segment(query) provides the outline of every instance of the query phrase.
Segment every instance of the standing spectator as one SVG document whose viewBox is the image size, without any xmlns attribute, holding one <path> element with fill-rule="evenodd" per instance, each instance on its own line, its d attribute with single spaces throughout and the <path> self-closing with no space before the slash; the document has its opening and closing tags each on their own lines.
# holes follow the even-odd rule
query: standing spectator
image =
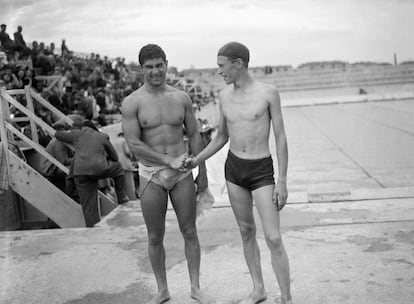
<svg viewBox="0 0 414 304">
<path fill-rule="evenodd" d="M 128 198 L 125 193 L 125 186 L 124 175 L 122 167 L 118 160 L 118 156 L 109 140 L 109 135 L 100 132 L 93 123 L 89 121 L 85 121 L 80 130 L 72 130 L 68 132 L 62 131 L 55 133 L 56 138 L 64 142 L 72 144 L 75 149 L 75 154 L 73 162 L 72 171 L 70 175 L 74 177 L 75 184 L 80 200 L 85 218 L 86 224 L 89 228 L 93 226 L 100 220 L 98 209 L 98 198 L 97 194 L 98 186 L 98 180 L 104 178 L 113 178 L 115 183 L 115 189 L 119 205 L 120 204 L 127 202 Z"/>
<path fill-rule="evenodd" d="M 130 200 L 136 200 L 136 190 L 134 178 L 134 173 L 137 172 L 137 163 L 134 158 L 134 157 L 130 151 L 128 145 L 122 132 L 120 132 L 117 137 L 117 138 L 112 141 L 112 143 L 118 156 L 119 160 L 124 171 L 125 182 L 127 194 Z"/>
<path fill-rule="evenodd" d="M 66 44 L 65 39 L 62 39 L 61 50 L 61 56 L 64 58 L 69 56 L 70 54 L 70 52 Z"/>
<path fill-rule="evenodd" d="M 50 44 L 49 50 L 48 48 L 49 55 L 52 55 L 54 57 L 56 56 L 55 51 L 55 45 L 52 41 Z"/>
</svg>

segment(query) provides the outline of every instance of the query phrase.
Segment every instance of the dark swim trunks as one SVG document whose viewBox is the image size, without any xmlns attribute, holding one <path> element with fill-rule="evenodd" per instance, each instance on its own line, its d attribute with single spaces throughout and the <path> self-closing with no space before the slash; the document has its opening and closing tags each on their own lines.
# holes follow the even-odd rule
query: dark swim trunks
<svg viewBox="0 0 414 304">
<path fill-rule="evenodd" d="M 264 186 L 271 185 L 275 184 L 274 180 L 274 176 L 273 161 L 271 155 L 265 158 L 259 159 L 242 159 L 238 157 L 229 150 L 227 159 L 225 165 L 225 176 L 226 180 L 250 191 L 252 191 Z"/>
</svg>

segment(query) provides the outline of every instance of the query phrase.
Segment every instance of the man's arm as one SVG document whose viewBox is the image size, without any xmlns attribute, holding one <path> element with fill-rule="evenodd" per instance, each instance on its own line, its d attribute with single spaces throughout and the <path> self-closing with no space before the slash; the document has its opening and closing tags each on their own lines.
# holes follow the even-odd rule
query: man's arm
<svg viewBox="0 0 414 304">
<path fill-rule="evenodd" d="M 118 161 L 119 159 L 118 155 L 115 149 L 110 141 L 109 137 L 107 134 L 103 134 L 105 135 L 105 142 L 104 140 L 105 149 L 107 153 L 109 159 L 114 161 Z"/>
<path fill-rule="evenodd" d="M 288 150 L 287 141 L 281 109 L 280 97 L 278 91 L 274 88 L 272 88 L 270 93 L 269 104 L 270 115 L 272 122 L 273 130 L 275 138 L 276 145 L 276 149 L 278 164 L 278 179 L 275 191 L 275 195 L 274 200 L 279 203 L 279 210 L 283 208 L 286 203 L 288 193 L 287 192 L 287 179 L 288 157 Z"/>
<path fill-rule="evenodd" d="M 219 120 L 217 133 L 215 137 L 211 141 L 204 149 L 204 150 L 197 155 L 191 162 L 190 166 L 196 166 L 198 163 L 203 162 L 210 157 L 220 150 L 228 141 L 229 137 L 226 122 L 225 116 L 224 116 L 221 103 L 219 103 Z"/>
<path fill-rule="evenodd" d="M 78 136 L 80 131 L 78 130 L 73 130 L 69 131 L 56 131 L 55 134 L 56 139 L 69 144 L 73 144 L 75 140 Z"/>
<path fill-rule="evenodd" d="M 175 164 L 175 159 L 167 155 L 162 154 L 152 148 L 141 140 L 141 128 L 138 119 L 138 110 L 137 100 L 130 97 L 125 98 L 122 104 L 122 130 L 131 152 L 137 159 L 145 160 L 151 163 L 156 164 L 164 165 L 175 168 L 175 167 L 180 168 L 182 164 Z"/>
<path fill-rule="evenodd" d="M 192 102 L 189 96 L 186 93 L 184 96 L 185 114 L 184 123 L 189 141 L 190 150 L 192 154 L 197 155 L 202 151 L 203 147 L 201 136 L 199 132 L 197 122 L 193 110 L 192 106 Z M 204 191 L 208 186 L 206 165 L 204 161 L 199 163 L 199 170 L 198 175 L 195 181 L 197 185 L 197 193 Z"/>
</svg>

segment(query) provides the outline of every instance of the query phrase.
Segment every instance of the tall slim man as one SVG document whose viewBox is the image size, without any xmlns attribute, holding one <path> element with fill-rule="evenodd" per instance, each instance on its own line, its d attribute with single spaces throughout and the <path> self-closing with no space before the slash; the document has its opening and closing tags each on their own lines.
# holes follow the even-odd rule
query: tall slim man
<svg viewBox="0 0 414 304">
<path fill-rule="evenodd" d="M 247 304 L 258 303 L 266 300 L 266 293 L 264 287 L 260 259 L 260 253 L 256 238 L 256 226 L 252 209 L 254 199 L 261 220 L 267 245 L 270 250 L 272 264 L 281 292 L 281 300 L 283 304 L 293 303 L 290 290 L 290 274 L 288 258 L 281 238 L 279 211 L 285 206 L 288 194 L 287 185 L 288 150 L 278 90 L 273 86 L 252 79 L 248 71 L 248 65 L 250 56 L 248 48 L 239 42 L 230 42 L 222 47 L 218 52 L 217 62 L 218 66 L 218 72 L 223 78 L 228 87 L 221 91 L 219 98 L 219 109 L 220 115 L 217 135 L 204 150 L 195 157 L 186 159 L 186 167 L 191 168 L 203 162 L 217 152 L 230 140 L 230 147 L 225 165 L 225 175 L 229 198 L 235 216 L 240 229 L 245 259 L 253 282 L 253 291 L 241 302 Z M 271 124 L 275 135 L 278 166 L 278 179 L 275 187 L 273 164 L 269 147 L 269 137 Z"/>
</svg>

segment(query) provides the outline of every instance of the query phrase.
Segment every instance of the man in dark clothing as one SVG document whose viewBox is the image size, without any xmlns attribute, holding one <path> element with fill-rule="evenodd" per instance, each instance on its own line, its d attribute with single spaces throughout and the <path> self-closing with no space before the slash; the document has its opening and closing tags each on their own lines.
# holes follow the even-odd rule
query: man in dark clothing
<svg viewBox="0 0 414 304">
<path fill-rule="evenodd" d="M 62 191 L 66 193 L 66 174 L 60 169 L 46 158 L 42 156 L 39 163 L 40 169 L 40 173 L 44 176 L 48 178 L 52 183 Z M 69 147 L 62 142 L 56 139 L 57 138 L 52 138 L 50 142 L 47 145 L 45 149 L 47 152 L 61 163 L 69 168 L 73 157 L 73 153 Z M 58 122 L 54 126 L 57 131 L 65 131 L 65 123 Z"/>
<path fill-rule="evenodd" d="M 13 42 L 10 38 L 10 36 L 6 33 L 6 29 L 7 27 L 5 24 L 1 24 L 0 29 L 0 40 L 1 44 L 5 50 L 10 51 L 11 51 L 13 46 Z"/>
<path fill-rule="evenodd" d="M 28 56 L 30 54 L 30 50 L 27 46 L 22 34 L 23 27 L 20 25 L 17 27 L 17 31 L 14 34 L 14 47 L 15 51 L 19 51 L 24 57 Z"/>
<path fill-rule="evenodd" d="M 93 123 L 89 121 L 85 121 L 81 129 L 76 130 L 56 132 L 55 136 L 59 140 L 73 145 L 75 149 L 75 153 L 71 175 L 74 176 L 75 185 L 80 199 L 87 227 L 92 227 L 100 220 L 98 208 L 98 199 L 97 195 L 98 185 L 98 180 L 104 178 L 113 178 L 115 183 L 115 190 L 119 205 L 128 201 L 125 188 L 124 173 L 115 150 L 110 142 L 108 135 L 100 132 Z"/>
</svg>

